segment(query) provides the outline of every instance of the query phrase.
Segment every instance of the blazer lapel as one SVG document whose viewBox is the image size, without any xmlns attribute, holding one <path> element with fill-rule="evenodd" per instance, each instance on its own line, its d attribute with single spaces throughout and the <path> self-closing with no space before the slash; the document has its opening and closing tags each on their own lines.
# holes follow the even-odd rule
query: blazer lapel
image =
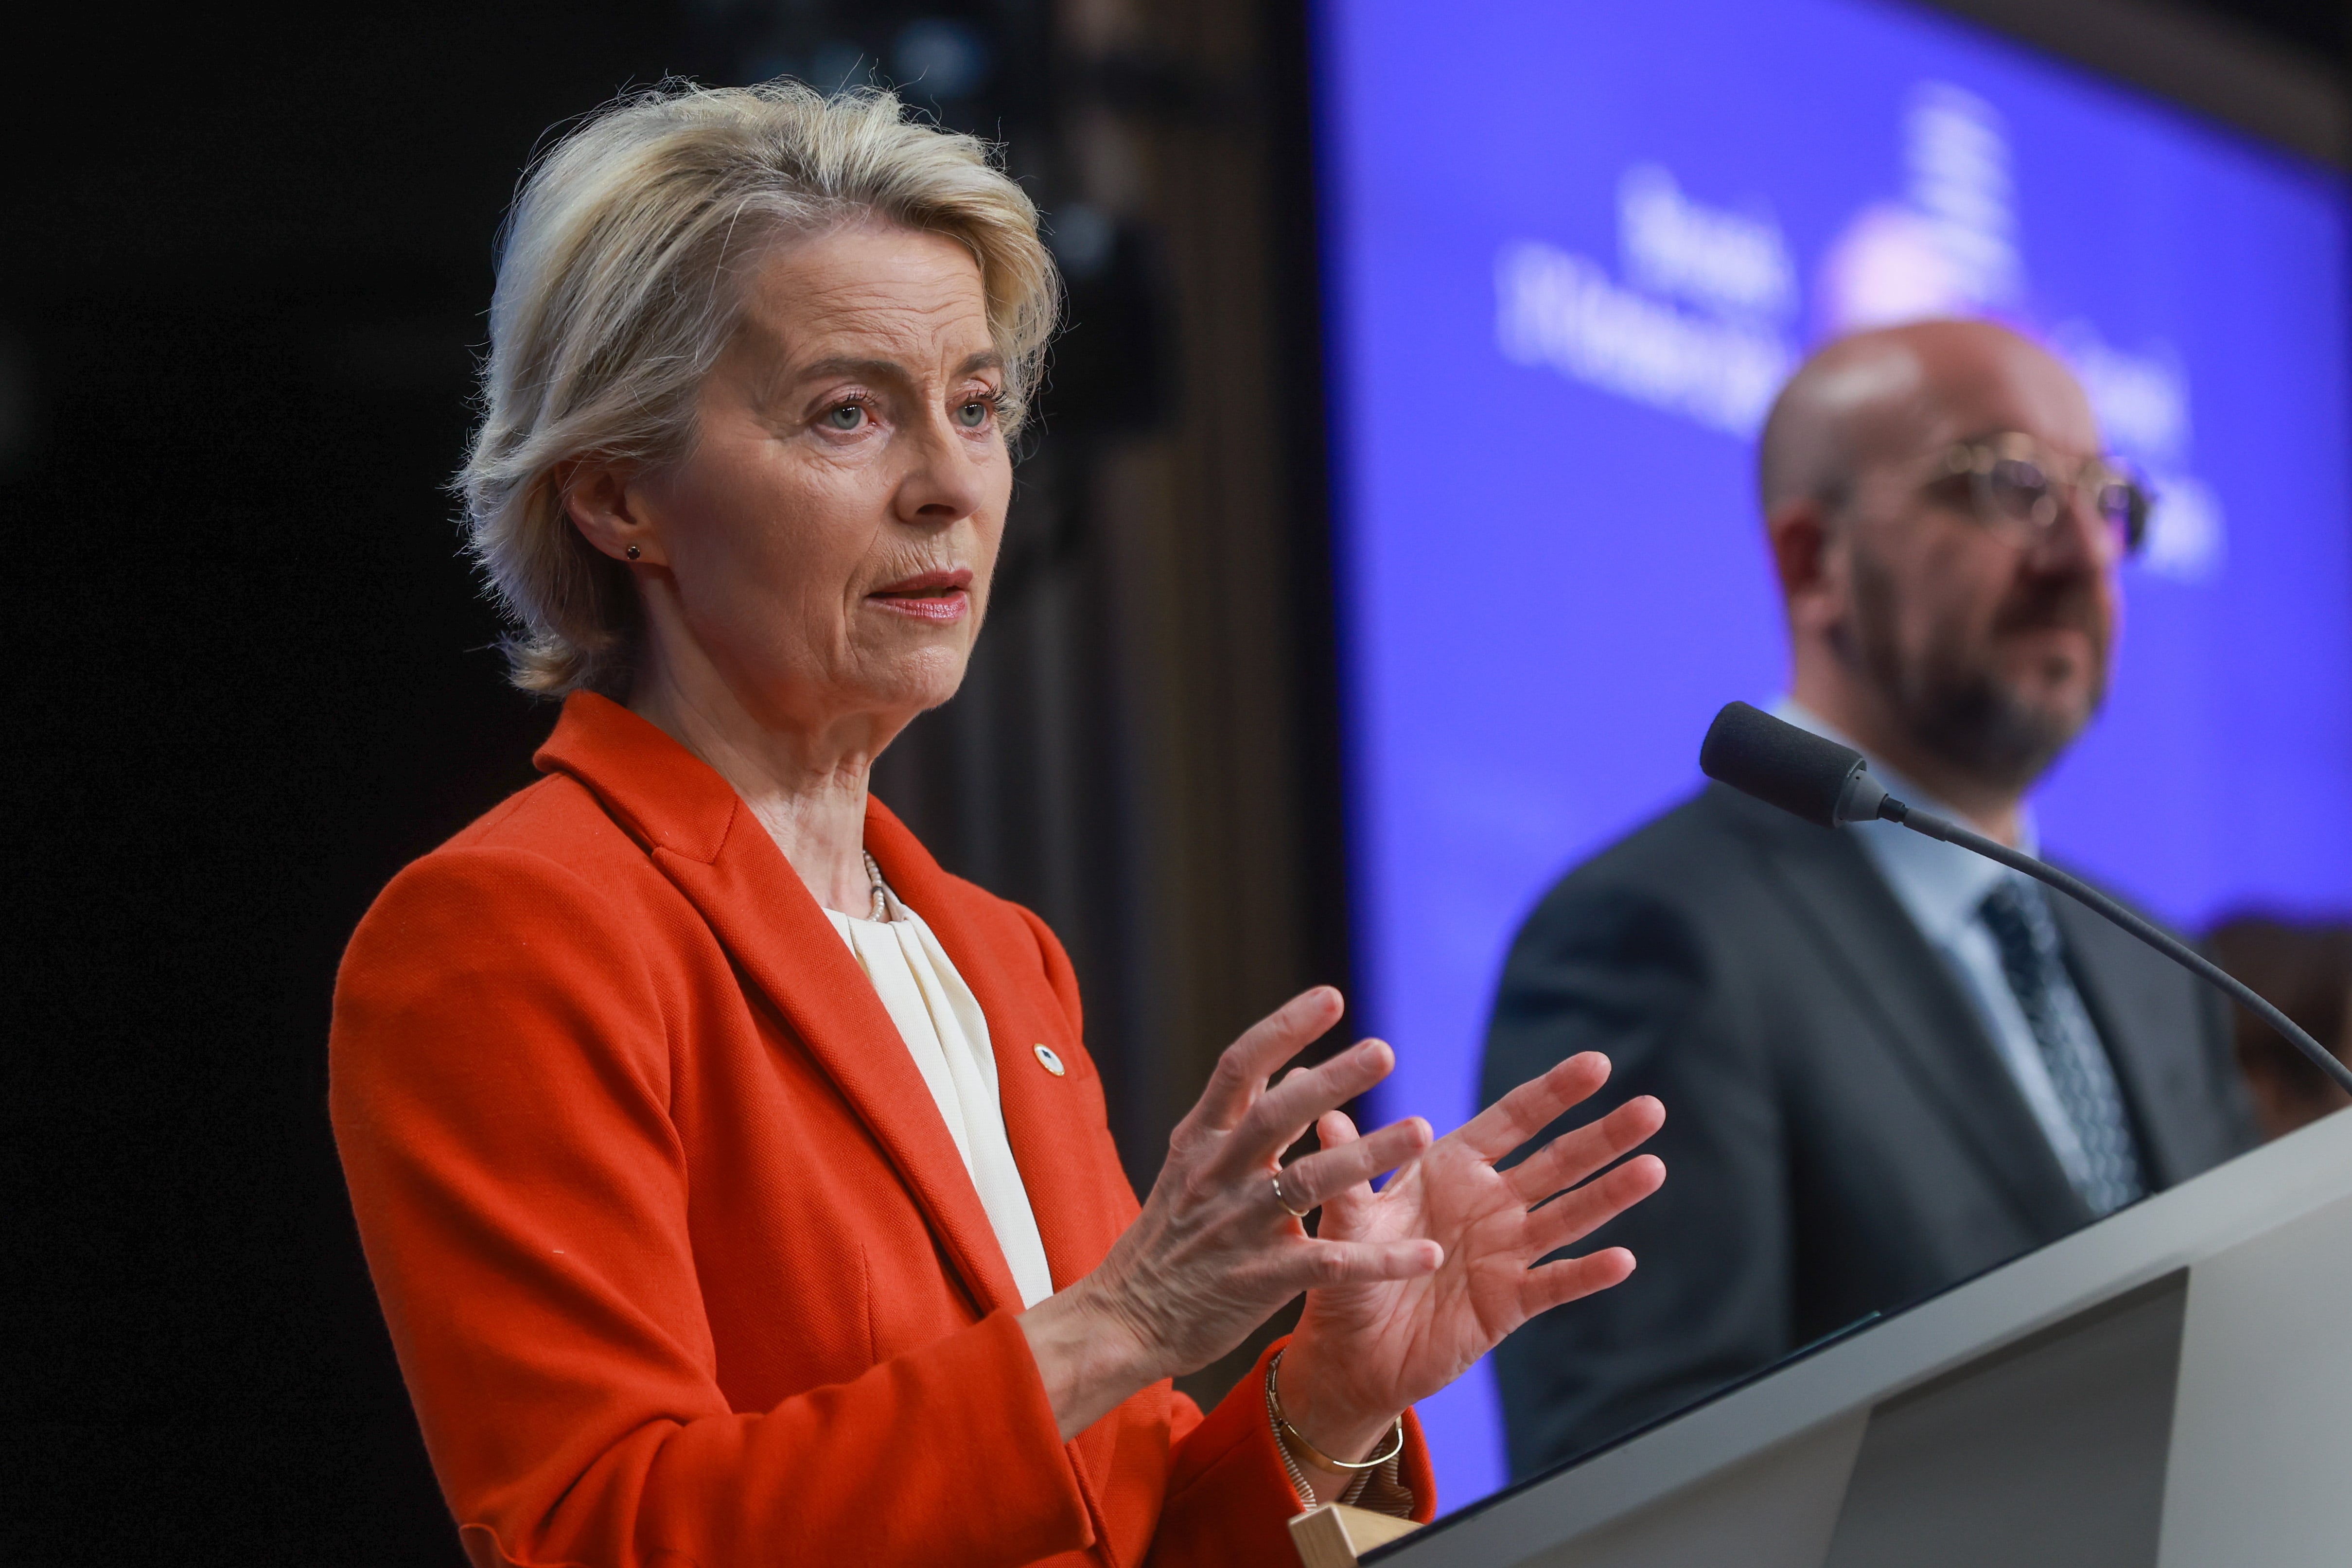
<svg viewBox="0 0 2352 1568">
<path fill-rule="evenodd" d="M 988 1026 L 1006 1133 L 1045 1247 L 1054 1288 L 1063 1289 L 1093 1268 L 1133 1217 L 1137 1208 L 1108 1132 L 1089 1058 L 1047 980 L 1037 939 L 1016 912 L 983 892 L 949 875 L 881 803 L 869 797 L 866 843 L 896 892 L 928 923 L 978 1002 Z M 1110 1534 L 1101 1500 L 1109 1489 L 1127 1425 L 1114 1414 L 1077 1435 L 1070 1447 L 1101 1541 Z M 1066 1070 L 1057 1075 L 1045 1066 L 1034 1048 L 1041 1044 L 1054 1053 Z"/>
<path fill-rule="evenodd" d="M 2071 1184 L 2013 1079 L 1977 1018 L 1973 1005 L 1856 844 L 1828 830 L 1749 819 L 1768 864 L 1844 982 L 1883 1024 L 1882 1038 L 1959 1133 L 2032 1228 L 2053 1239 L 2087 1223 L 2093 1216 Z"/>
<path fill-rule="evenodd" d="M 1092 1269 L 1134 1215 L 1133 1197 L 1106 1136 L 1087 1136 L 1087 1123 L 1100 1116 L 1090 1089 L 1093 1069 L 1083 1045 L 1047 982 L 1036 940 L 1017 914 L 948 873 L 880 802 L 870 801 L 866 840 L 894 889 L 933 929 L 987 1019 L 1007 1138 L 1023 1178 L 1057 1291 Z M 1044 1045 L 1066 1068 L 1057 1076 L 1045 1066 L 1034 1048 Z"/>
<path fill-rule="evenodd" d="M 740 968 L 826 1071 L 892 1161 L 983 1314 L 1024 1306 L 992 1226 L 930 1094 L 873 987 L 782 854 L 726 782 L 653 725 L 604 699 L 573 696 L 539 764 L 570 773 L 592 790 L 699 912 Z M 1092 1068 L 1047 983 L 1035 941 L 1020 919 L 946 874 L 879 803 L 869 801 L 866 842 L 895 889 L 932 928 L 987 1017 L 1009 1141 L 1030 1198 L 1056 1290 L 1090 1269 L 1133 1215 L 1134 1204 L 1106 1134 L 1085 1135 L 1101 1115 L 1098 1097 L 1075 1107 L 1067 1096 L 1087 1093 Z M 1117 1415 L 1097 1423 L 1071 1445 L 1099 1541 L 1110 1529 L 1100 1501 L 1127 1426 Z M 1032 1047 L 1044 1043 L 1071 1068 L 1057 1078 L 1040 1064 Z"/>
<path fill-rule="evenodd" d="M 764 994 L 874 1134 L 943 1244 L 982 1312 L 1022 1309 L 1018 1290 L 972 1183 L 927 1086 L 876 993 L 839 935 L 762 826 L 721 777 L 654 725 L 605 699 L 580 693 L 568 700 L 557 731 L 537 758 L 543 770 L 563 770 L 590 788 L 700 914 L 751 983 Z"/>
</svg>

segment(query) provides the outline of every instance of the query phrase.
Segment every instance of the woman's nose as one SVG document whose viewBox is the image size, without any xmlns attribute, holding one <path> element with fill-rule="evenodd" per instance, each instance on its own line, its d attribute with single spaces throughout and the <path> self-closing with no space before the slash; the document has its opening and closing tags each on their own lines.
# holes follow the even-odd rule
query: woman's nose
<svg viewBox="0 0 2352 1568">
<path fill-rule="evenodd" d="M 940 525 L 956 521 L 978 510 L 982 496 L 979 466 L 973 461 L 968 437 L 954 429 L 945 411 L 907 432 L 906 446 L 909 459 L 898 490 L 898 510 L 909 523 Z"/>
</svg>

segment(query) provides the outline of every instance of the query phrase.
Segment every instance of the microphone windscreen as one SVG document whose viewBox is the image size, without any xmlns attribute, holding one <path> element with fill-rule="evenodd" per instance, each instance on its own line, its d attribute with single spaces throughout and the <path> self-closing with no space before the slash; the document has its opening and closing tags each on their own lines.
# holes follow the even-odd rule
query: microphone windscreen
<svg viewBox="0 0 2352 1568">
<path fill-rule="evenodd" d="M 1837 808 L 1848 780 L 1864 760 L 1857 752 L 1778 719 L 1744 702 L 1733 701 L 1720 710 L 1703 742 L 1699 764 L 1706 776 L 1825 827 L 1838 826 Z"/>
</svg>

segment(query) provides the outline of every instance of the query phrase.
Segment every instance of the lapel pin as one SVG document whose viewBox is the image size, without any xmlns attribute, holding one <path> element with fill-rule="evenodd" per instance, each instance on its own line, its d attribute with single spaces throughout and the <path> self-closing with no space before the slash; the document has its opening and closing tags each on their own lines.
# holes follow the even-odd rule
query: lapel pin
<svg viewBox="0 0 2352 1568">
<path fill-rule="evenodd" d="M 1041 1065 L 1050 1073 L 1058 1078 L 1066 1075 L 1066 1069 L 1059 1056 L 1046 1045 L 1040 1043 L 1033 1047 L 1034 1053 Z"/>
</svg>

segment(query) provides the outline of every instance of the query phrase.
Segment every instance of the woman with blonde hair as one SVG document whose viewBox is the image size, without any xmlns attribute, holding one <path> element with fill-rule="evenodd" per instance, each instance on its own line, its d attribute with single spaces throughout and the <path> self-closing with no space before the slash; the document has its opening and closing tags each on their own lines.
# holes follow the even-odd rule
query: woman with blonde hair
<svg viewBox="0 0 2352 1568">
<path fill-rule="evenodd" d="M 1031 204 L 972 141 L 908 121 L 888 95 L 669 89 L 612 108 L 564 138 L 525 183 L 499 263 L 478 435 L 464 475 L 474 552 L 516 625 L 515 680 L 564 702 L 534 784 L 399 875 L 363 919 L 343 960 L 331 1036 L 333 1121 L 369 1261 L 439 1479 L 476 1564 L 1288 1563 L 1285 1519 L 1318 1498 L 1428 1516 L 1435 1501 L 1410 1411 L 1529 1315 L 1623 1279 L 1622 1249 L 1535 1265 L 1657 1186 L 1655 1160 L 1617 1161 L 1659 1124 L 1655 1102 L 1637 1100 L 1503 1172 L 1495 1163 L 1600 1086 L 1606 1062 L 1572 1058 L 1443 1140 L 1415 1118 L 1360 1136 L 1337 1108 L 1383 1077 L 1392 1058 L 1378 1041 L 1269 1082 L 1341 1009 L 1328 989 L 1298 996 L 1227 1049 L 1142 1205 L 1121 1176 L 1064 952 L 1036 918 L 943 872 L 866 789 L 872 761 L 910 719 L 954 693 L 983 614 L 1012 484 L 1009 452 L 1057 304 Z M 1300 1327 L 1209 1414 L 1171 1389 L 1304 1289 Z M 1312 1125 L 1323 1147 L 1285 1168 L 1280 1153 Z"/>
</svg>

